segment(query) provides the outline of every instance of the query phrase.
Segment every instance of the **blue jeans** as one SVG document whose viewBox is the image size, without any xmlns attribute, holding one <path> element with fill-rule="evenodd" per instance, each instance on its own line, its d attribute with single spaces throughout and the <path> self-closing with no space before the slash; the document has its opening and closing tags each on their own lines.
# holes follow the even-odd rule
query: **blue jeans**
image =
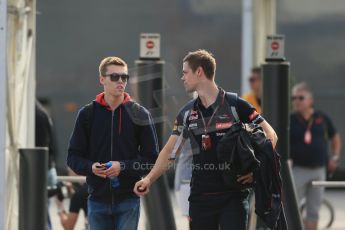
<svg viewBox="0 0 345 230">
<path fill-rule="evenodd" d="M 190 197 L 190 226 L 192 230 L 225 230 L 229 229 L 242 230 L 246 230 L 248 223 L 248 218 L 249 204 L 248 199 L 249 191 L 239 191 L 237 192 L 232 192 L 224 194 L 200 195 L 196 197 Z"/>
<path fill-rule="evenodd" d="M 136 198 L 132 198 L 134 199 L 129 199 L 113 204 L 102 203 L 90 200 L 88 200 L 88 216 L 89 230 L 136 230 L 138 225 L 139 218 L 140 212 L 140 199 Z"/>
</svg>

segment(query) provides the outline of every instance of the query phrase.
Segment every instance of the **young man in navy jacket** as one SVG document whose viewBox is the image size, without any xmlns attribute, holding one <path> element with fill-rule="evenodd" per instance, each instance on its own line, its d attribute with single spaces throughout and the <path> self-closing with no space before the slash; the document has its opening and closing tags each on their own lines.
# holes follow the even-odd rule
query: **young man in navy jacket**
<svg viewBox="0 0 345 230">
<path fill-rule="evenodd" d="M 132 190 L 135 183 L 140 177 L 148 172 L 151 164 L 155 162 L 158 152 L 158 142 L 152 118 L 148 110 L 131 100 L 130 96 L 124 91 L 129 78 L 127 64 L 121 59 L 117 57 L 107 57 L 99 65 L 99 80 L 104 88 L 104 92 L 100 93 L 92 103 L 83 107 L 79 112 L 76 121 L 69 143 L 67 163 L 70 168 L 78 174 L 87 176 L 87 180 L 89 196 L 88 203 L 88 218 L 90 229 L 104 229 L 133 230 L 137 228 L 139 218 L 140 202 L 139 197 L 134 194 Z M 117 179 L 118 183 L 113 184 L 113 179 Z"/>
</svg>

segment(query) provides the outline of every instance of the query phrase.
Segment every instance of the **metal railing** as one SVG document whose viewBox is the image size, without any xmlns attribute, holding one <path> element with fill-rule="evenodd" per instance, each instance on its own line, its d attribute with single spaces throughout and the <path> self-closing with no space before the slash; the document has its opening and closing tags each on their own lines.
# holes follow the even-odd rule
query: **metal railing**
<svg viewBox="0 0 345 230">
<path fill-rule="evenodd" d="M 345 187 L 345 181 L 312 181 L 312 185 L 315 186 L 330 187 Z"/>
<path fill-rule="evenodd" d="M 60 182 L 64 181 L 71 182 L 75 182 L 82 183 L 86 181 L 86 177 L 84 176 L 57 176 L 57 180 Z"/>
</svg>

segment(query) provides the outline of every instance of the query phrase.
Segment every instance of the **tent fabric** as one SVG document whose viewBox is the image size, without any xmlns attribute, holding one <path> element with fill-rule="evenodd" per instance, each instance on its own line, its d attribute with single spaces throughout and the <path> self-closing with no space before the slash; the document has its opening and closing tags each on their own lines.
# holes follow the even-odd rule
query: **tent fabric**
<svg viewBox="0 0 345 230">
<path fill-rule="evenodd" d="M 27 148 L 34 147 L 34 121 L 35 79 L 34 71 L 35 43 L 35 0 L 31 1 L 19 0 L 8 0 L 7 24 L 7 117 L 6 123 L 7 125 L 5 159 L 5 186 L 6 202 L 5 206 L 6 220 L 6 229 L 18 229 L 19 197 L 19 148 Z"/>
</svg>

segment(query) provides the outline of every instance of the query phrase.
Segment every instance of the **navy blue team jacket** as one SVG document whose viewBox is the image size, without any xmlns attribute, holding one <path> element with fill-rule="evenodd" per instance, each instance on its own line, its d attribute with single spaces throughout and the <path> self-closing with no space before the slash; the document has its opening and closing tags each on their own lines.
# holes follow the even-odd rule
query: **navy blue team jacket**
<svg viewBox="0 0 345 230">
<path fill-rule="evenodd" d="M 125 93 L 123 103 L 113 112 L 104 99 L 104 93 L 100 93 L 92 103 L 91 107 L 84 106 L 79 112 L 76 120 L 74 129 L 70 138 L 68 150 L 67 164 L 72 170 L 78 174 L 87 176 L 89 199 L 105 203 L 114 203 L 129 198 L 136 197 L 133 191 L 135 182 L 139 180 L 141 176 L 148 173 L 152 165 L 155 161 L 159 151 L 156 133 L 152 118 L 148 110 L 136 103 L 132 101 L 129 95 Z M 121 164 L 121 172 L 119 176 L 120 186 L 115 189 L 111 187 L 110 179 L 98 177 L 92 173 L 92 164 L 95 162 L 105 163 L 109 161 L 119 161 Z"/>
</svg>

